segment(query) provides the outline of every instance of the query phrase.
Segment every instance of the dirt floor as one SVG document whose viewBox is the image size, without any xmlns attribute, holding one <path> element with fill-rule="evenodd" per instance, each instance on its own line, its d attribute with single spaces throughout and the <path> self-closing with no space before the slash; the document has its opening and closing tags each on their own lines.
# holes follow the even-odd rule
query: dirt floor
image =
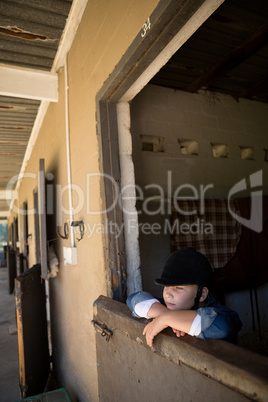
<svg viewBox="0 0 268 402">
<path fill-rule="evenodd" d="M 15 299 L 14 294 L 9 295 L 8 288 L 8 275 L 7 268 L 0 268 L 0 402 L 15 402 L 20 399 L 19 382 L 18 346 L 16 321 L 15 316 Z"/>
</svg>

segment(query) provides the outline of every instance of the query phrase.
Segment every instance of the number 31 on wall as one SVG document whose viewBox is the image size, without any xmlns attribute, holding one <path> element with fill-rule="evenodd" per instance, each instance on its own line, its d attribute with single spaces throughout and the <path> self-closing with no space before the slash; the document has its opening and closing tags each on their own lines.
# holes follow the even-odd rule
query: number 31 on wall
<svg viewBox="0 0 268 402">
<path fill-rule="evenodd" d="M 148 30 L 150 30 L 151 26 L 150 18 L 148 18 L 144 25 L 143 24 L 141 35 L 142 38 L 145 37 L 146 33 L 147 35 Z"/>
</svg>

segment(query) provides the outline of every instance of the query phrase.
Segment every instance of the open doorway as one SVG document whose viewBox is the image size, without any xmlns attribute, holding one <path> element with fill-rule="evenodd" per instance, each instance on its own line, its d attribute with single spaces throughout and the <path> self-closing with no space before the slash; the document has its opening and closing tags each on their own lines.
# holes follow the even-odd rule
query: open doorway
<svg viewBox="0 0 268 402">
<path fill-rule="evenodd" d="M 232 187 L 243 178 L 249 178 L 254 172 L 263 171 L 262 182 L 263 188 L 267 193 L 267 163 L 265 158 L 267 122 L 267 88 L 253 85 L 254 80 L 261 82 L 264 78 L 262 69 L 263 43 L 260 38 L 264 29 L 265 10 L 260 6 L 252 8 L 249 2 L 243 2 L 243 12 L 239 12 L 242 3 L 231 1 L 222 4 L 179 49 L 131 102 L 130 109 L 130 121 L 132 140 L 132 152 L 136 185 L 147 200 L 138 200 L 137 207 L 140 224 L 147 219 L 152 223 L 156 218 L 160 228 L 164 228 L 166 220 L 171 212 L 170 197 L 175 194 L 182 197 L 187 196 L 192 198 L 227 198 Z M 153 251 L 149 254 L 148 244 L 149 240 L 144 225 L 144 233 L 140 230 L 144 243 L 144 254 L 142 266 L 152 266 L 157 275 L 170 250 L 170 239 L 166 235 L 152 236 Z M 246 192 L 240 192 L 239 196 L 249 196 L 251 190 L 249 186 Z M 163 194 L 165 198 L 165 205 L 160 205 L 159 198 Z M 148 286 L 147 273 L 143 272 L 143 282 Z M 204 222 L 200 222 L 200 229 L 205 230 Z M 247 52 L 247 56 L 242 55 L 242 49 Z M 154 201 L 156 206 L 148 204 Z M 249 53 L 249 43 L 252 47 Z M 157 287 L 152 289 L 157 292 Z"/>
<path fill-rule="evenodd" d="M 222 5 L 191 37 L 172 57 L 132 101 L 130 106 L 133 161 L 137 194 L 140 198 L 136 204 L 138 214 L 140 265 L 143 289 L 161 298 L 161 289 L 154 284 L 154 278 L 159 277 L 168 255 L 185 244 L 197 246 L 198 251 L 203 251 L 202 240 L 205 235 L 215 237 L 211 223 L 212 216 L 200 213 L 206 199 L 211 201 L 209 205 L 226 201 L 230 192 L 241 180 L 249 180 L 257 171 L 261 178 L 262 192 L 267 195 L 267 165 L 265 154 L 267 143 L 266 134 L 268 126 L 267 88 L 252 85 L 252 79 L 261 82 L 265 77 L 258 69 L 258 60 L 262 56 L 260 41 L 253 46 L 253 37 L 261 25 L 261 32 L 265 22 L 244 3 L 243 13 L 235 12 L 238 2 L 227 2 Z M 225 294 L 225 304 L 239 312 L 244 324 L 242 335 L 253 331 L 253 337 L 244 341 L 251 343 L 253 350 L 268 354 L 267 346 L 259 350 L 259 340 L 266 336 L 268 323 L 266 312 L 259 306 L 267 304 L 268 294 L 267 277 L 257 273 L 266 269 L 259 259 L 267 261 L 266 252 L 260 248 L 253 250 L 252 284 L 243 282 L 248 273 L 238 270 L 237 278 L 226 279 L 228 290 Z M 225 262 L 215 266 L 210 260 L 214 269 L 225 267 L 234 255 L 241 237 L 241 228 L 233 222 L 233 230 L 229 234 L 228 245 L 233 251 L 229 250 Z M 242 48 L 246 49 L 252 39 L 252 53 L 245 60 L 241 55 L 229 69 L 230 58 Z M 247 189 L 239 190 L 237 197 L 250 197 L 252 189 L 249 183 Z M 177 205 L 176 222 L 173 215 L 175 209 L 172 200 L 175 194 L 180 201 Z M 258 72 L 254 78 L 248 75 L 253 63 Z M 252 244 L 263 235 L 250 235 Z M 218 222 L 227 223 L 221 216 L 221 211 L 217 211 Z M 199 210 L 195 217 L 189 217 L 196 206 Z M 263 223 L 265 223 L 266 207 L 263 211 Z M 246 256 L 246 251 L 241 245 L 241 252 Z M 218 245 L 218 254 L 223 252 Z M 253 255 L 262 254 L 260 259 Z M 229 35 L 231 40 L 224 42 Z"/>
<path fill-rule="evenodd" d="M 170 251 L 172 239 L 163 229 L 171 216 L 170 198 L 179 187 L 181 196 L 215 198 L 228 198 L 229 191 L 239 181 L 261 170 L 263 187 L 267 192 L 267 166 L 265 133 L 267 129 L 267 91 L 260 83 L 265 80 L 257 61 L 263 46 L 264 21 L 267 9 L 262 10 L 262 5 L 252 8 L 250 2 L 231 1 L 226 3 L 204 2 L 189 12 L 179 30 L 171 21 L 166 31 L 172 32 L 172 38 L 163 43 L 163 35 L 157 46 L 151 41 L 158 51 L 148 57 L 147 66 L 142 69 L 138 66 L 135 77 L 129 75 L 110 100 L 108 94 L 115 88 L 114 76 L 100 95 L 100 115 L 107 114 L 110 124 L 114 117 L 115 124 L 107 129 L 113 141 L 112 147 L 118 152 L 118 161 L 114 155 L 104 171 L 112 176 L 117 175 L 124 190 L 120 219 L 124 222 L 125 238 L 123 244 L 117 238 L 109 242 L 113 250 L 125 250 L 124 256 L 118 259 L 116 276 L 123 285 L 120 300 L 124 299 L 126 282 L 129 294 L 142 288 L 156 294 L 158 290 L 153 284 L 153 279 L 158 276 Z M 253 303 L 251 293 L 247 301 L 251 307 L 251 313 L 260 321 L 257 297 Z M 228 304 L 237 310 L 241 307 L 241 296 L 237 294 L 229 297 Z M 259 294 L 259 304 L 267 298 L 266 278 Z M 142 34 L 146 37 L 152 28 L 153 16 L 145 23 Z M 252 56 L 259 75 L 258 82 L 252 81 Z M 247 330 L 251 325 L 251 314 L 244 312 Z M 102 143 L 103 156 L 108 144 Z M 173 22 L 183 10 L 177 10 Z M 152 233 L 152 224 L 156 224 L 156 233 Z M 268 323 L 264 311 L 261 320 Z M 165 200 L 159 205 L 159 195 Z M 250 61 L 245 67 L 244 60 Z M 167 5 L 165 12 L 171 11 Z M 229 74 L 234 69 L 236 75 Z M 262 27 L 255 35 L 258 26 Z M 246 52 L 241 55 L 242 47 Z"/>
<path fill-rule="evenodd" d="M 140 290 L 142 286 L 140 270 L 140 263 L 136 201 L 134 167 L 132 159 L 132 139 L 130 129 L 130 102 L 147 84 L 161 68 L 224 1 L 199 0 L 201 1 L 160 1 L 153 13 L 144 24 L 140 32 L 100 91 L 97 97 L 97 114 L 98 130 L 100 134 L 101 170 L 104 174 L 102 179 L 103 208 L 106 212 L 103 217 L 105 228 L 108 222 L 111 227 L 124 228 L 117 237 L 109 233 L 105 238 L 107 257 L 107 282 L 108 294 L 117 300 L 124 301 L 126 297 L 126 291 L 130 293 L 136 290 Z M 122 202 L 114 202 L 117 195 L 115 188 L 120 182 L 119 191 L 124 188 L 124 194 L 121 193 Z"/>
</svg>

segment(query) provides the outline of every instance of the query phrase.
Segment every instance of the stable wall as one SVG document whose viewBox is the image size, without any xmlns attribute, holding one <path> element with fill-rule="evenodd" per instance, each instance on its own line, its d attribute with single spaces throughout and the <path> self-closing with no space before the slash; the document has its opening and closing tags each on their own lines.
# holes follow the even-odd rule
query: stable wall
<svg viewBox="0 0 268 402">
<path fill-rule="evenodd" d="M 266 104 L 242 99 L 238 101 L 229 96 L 216 93 L 204 92 L 193 94 L 148 84 L 136 97 L 131 104 L 131 130 L 133 141 L 133 157 L 135 165 L 135 173 L 136 183 L 144 189 L 145 185 L 155 183 L 161 186 L 167 195 L 167 172 L 172 171 L 172 193 L 182 184 L 189 184 L 199 189 L 199 185 L 214 185 L 206 193 L 206 197 L 226 197 L 229 191 L 234 184 L 258 170 L 263 169 L 264 188 L 268 189 L 268 180 L 267 176 L 268 166 L 264 150 L 268 148 L 267 132 L 268 124 L 267 112 L 268 108 Z M 150 136 L 163 139 L 163 147 L 158 151 L 153 152 L 142 150 L 142 142 L 151 141 L 145 136 Z M 198 154 L 183 154 L 178 141 L 198 141 Z M 229 150 L 228 157 L 213 157 L 212 144 L 218 144 L 227 145 Z M 240 147 L 254 147 L 254 160 L 242 160 Z M 193 152 L 197 149 L 192 146 Z"/>
<path fill-rule="evenodd" d="M 78 252 L 78 266 L 66 268 L 63 264 L 63 246 L 70 246 L 70 242 L 57 238 L 53 242 L 60 260 L 60 269 L 57 278 L 50 280 L 50 297 L 54 369 L 62 385 L 66 387 L 73 400 L 85 401 L 90 400 L 98 400 L 97 371 L 94 330 L 91 321 L 93 315 L 92 308 L 93 301 L 101 294 L 107 294 L 103 236 L 101 232 L 91 231 L 94 225 L 103 223 L 100 213 L 101 207 L 100 183 L 97 178 L 88 185 L 87 174 L 99 172 L 99 151 L 96 130 L 96 95 L 140 30 L 142 26 L 159 1 L 147 0 L 146 2 L 117 0 L 112 2 L 102 0 L 97 2 L 89 1 L 68 56 L 70 103 L 70 140 L 72 181 L 76 184 L 83 202 L 74 195 L 75 220 L 84 219 L 87 231 L 84 239 L 76 244 Z M 59 74 L 59 103 L 50 105 L 26 170 L 37 174 L 39 158 L 44 158 L 46 163 L 46 176 L 51 172 L 54 176 L 54 185 L 61 190 L 67 185 L 64 104 L 64 69 Z M 19 190 L 19 206 L 26 200 L 32 205 L 32 193 L 37 184 L 35 179 L 24 179 Z M 59 216 L 52 216 L 48 228 L 51 240 L 56 233 L 56 221 L 62 221 L 57 230 L 63 234 L 63 223 L 69 219 L 66 210 Z M 68 208 L 68 196 L 66 191 L 56 200 L 63 203 L 64 208 Z M 92 195 L 92 209 L 98 213 L 90 216 L 87 200 Z M 34 243 L 30 247 L 30 263 L 34 264 Z M 29 216 L 29 233 L 34 230 L 34 218 Z"/>
<path fill-rule="evenodd" d="M 153 347 L 148 347 L 142 334 L 148 320 L 133 318 L 127 306 L 114 300 L 100 296 L 94 304 L 94 319 L 113 332 L 106 340 L 99 330 L 95 332 L 97 341 L 100 400 L 104 402 L 111 401 L 146 402 L 150 400 L 160 402 L 190 401 L 194 402 L 213 401 L 227 402 L 266 401 L 268 392 L 267 375 L 267 358 L 256 354 L 221 340 L 204 340 L 193 337 L 187 335 L 178 339 L 170 328 L 166 328 L 154 338 Z M 122 384 L 128 385 L 122 388 Z"/>
<path fill-rule="evenodd" d="M 66 267 L 63 263 L 63 247 L 70 247 L 70 240 L 64 240 L 58 237 L 56 232 L 63 234 L 63 225 L 69 218 L 68 214 L 67 173 L 64 103 L 64 69 L 59 70 L 59 103 L 50 104 L 26 169 L 26 173 L 33 173 L 36 177 L 23 179 L 20 186 L 18 206 L 27 200 L 29 208 L 33 206 L 33 192 L 37 185 L 37 176 L 40 157 L 45 159 L 47 184 L 53 184 L 54 194 L 54 213 L 49 216 L 47 222 L 48 238 L 55 247 L 60 262 L 58 277 L 49 280 L 50 294 L 49 293 L 54 371 L 62 386 L 66 387 L 72 399 L 82 401 L 98 401 L 98 390 L 95 336 L 94 328 L 91 322 L 93 315 L 92 309 L 93 303 L 100 294 L 107 295 L 106 269 L 105 265 L 103 235 L 101 231 L 93 230 L 102 224 L 101 207 L 100 181 L 98 177 L 89 182 L 87 175 L 100 172 L 99 160 L 100 156 L 96 130 L 96 95 L 142 27 L 144 23 L 157 5 L 158 0 L 132 1 L 117 0 L 112 2 L 102 1 L 89 1 L 86 8 L 68 56 L 69 88 L 70 145 L 72 182 L 77 186 L 73 195 L 75 220 L 84 219 L 86 231 L 84 239 L 76 244 L 78 256 L 78 265 Z M 29 262 L 31 267 L 35 262 L 35 237 L 33 237 L 29 252 Z M 29 215 L 29 233 L 34 234 L 34 216 Z M 63 206 L 61 213 L 56 214 L 56 204 Z M 23 229 L 19 219 L 19 233 Z M 90 215 L 90 209 L 97 213 Z"/>
</svg>

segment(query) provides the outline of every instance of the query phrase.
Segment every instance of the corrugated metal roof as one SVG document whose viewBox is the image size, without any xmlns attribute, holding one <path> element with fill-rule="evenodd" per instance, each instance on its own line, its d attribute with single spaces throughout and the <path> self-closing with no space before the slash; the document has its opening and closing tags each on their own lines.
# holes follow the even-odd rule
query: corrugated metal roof
<svg viewBox="0 0 268 402">
<path fill-rule="evenodd" d="M 9 204 L 5 201 L 7 200 L 0 200 L 0 211 L 3 212 L 8 213 L 9 209 Z M 2 218 L 3 220 L 6 218 L 2 217 L 0 218 L 0 222 Z"/>
<path fill-rule="evenodd" d="M 0 63 L 21 68 L 27 68 L 50 71 L 54 61 L 73 0 L 0 0 Z M 11 179 L 21 171 L 22 164 L 28 143 L 40 105 L 40 101 L 4 96 L 0 96 L 0 190 L 5 190 Z M 4 200 L 0 200 L 0 212 L 8 211 L 8 203 Z"/>
<path fill-rule="evenodd" d="M 0 2 L 0 63 L 44 70 L 50 70 L 59 45 L 59 43 L 70 9 L 72 1 L 70 0 L 2 0 Z"/>
<path fill-rule="evenodd" d="M 40 103 L 40 101 L 1 96 L 0 99 L 0 190 L 4 190 L 12 177 L 19 173 L 26 149 L 35 120 Z"/>
</svg>

